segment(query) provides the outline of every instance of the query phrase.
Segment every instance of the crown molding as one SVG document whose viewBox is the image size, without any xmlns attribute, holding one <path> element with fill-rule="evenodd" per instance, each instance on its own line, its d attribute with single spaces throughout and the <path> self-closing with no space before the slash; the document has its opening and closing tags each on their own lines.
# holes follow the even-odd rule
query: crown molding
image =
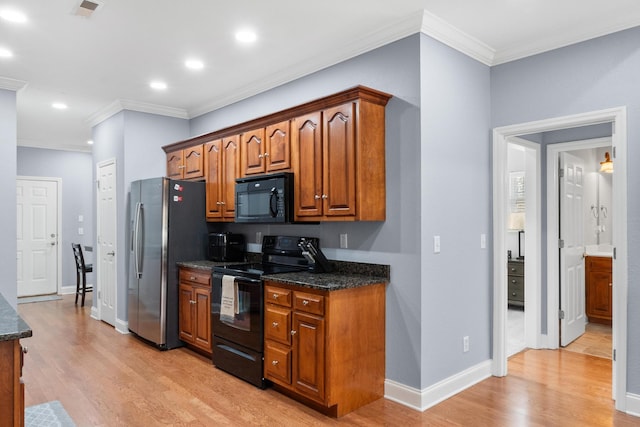
<svg viewBox="0 0 640 427">
<path fill-rule="evenodd" d="M 588 31 L 584 31 L 577 33 L 562 34 L 562 36 L 536 40 L 535 42 L 525 45 L 519 45 L 498 51 L 491 65 L 497 65 L 513 61 L 538 54 L 568 46 L 611 34 L 629 29 L 635 27 L 640 26 L 640 19 L 635 17 L 631 20 L 604 27 L 598 31 L 594 32 L 592 28 Z"/>
<path fill-rule="evenodd" d="M 19 80 L 4 77 L 0 77 L 0 89 L 10 90 L 14 91 L 18 91 L 23 88 L 27 86 L 27 82 Z"/>
<path fill-rule="evenodd" d="M 44 141 L 28 139 L 21 139 L 19 138 L 16 145 L 20 147 L 33 148 L 54 150 L 61 151 L 83 152 L 90 153 L 93 151 L 90 145 L 83 146 L 60 143 L 53 143 L 50 141 Z"/>
<path fill-rule="evenodd" d="M 190 117 L 185 109 L 170 107 L 136 101 L 123 99 L 118 99 L 113 102 L 102 109 L 89 116 L 85 121 L 92 127 L 100 123 L 121 111 L 126 110 L 153 114 L 185 119 L 189 119 Z"/>
<path fill-rule="evenodd" d="M 422 23 L 420 31 L 424 34 L 429 36 L 462 53 L 488 66 L 493 65 L 496 50 L 472 36 L 460 30 L 436 15 L 424 10 L 422 13 Z"/>
</svg>

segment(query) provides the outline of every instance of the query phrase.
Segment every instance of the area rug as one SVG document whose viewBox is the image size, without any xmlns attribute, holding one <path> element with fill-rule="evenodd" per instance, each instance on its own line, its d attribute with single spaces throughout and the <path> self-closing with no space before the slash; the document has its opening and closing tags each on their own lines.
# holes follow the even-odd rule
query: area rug
<svg viewBox="0 0 640 427">
<path fill-rule="evenodd" d="M 59 401 L 52 401 L 41 404 L 32 406 L 25 408 L 25 427 L 76 427 L 73 421 L 68 415 Z"/>
<path fill-rule="evenodd" d="M 60 300 L 63 298 L 59 295 L 39 295 L 41 296 L 23 297 L 19 297 L 17 301 L 18 304 L 31 303 L 36 302 L 51 301 L 56 300 Z"/>
</svg>

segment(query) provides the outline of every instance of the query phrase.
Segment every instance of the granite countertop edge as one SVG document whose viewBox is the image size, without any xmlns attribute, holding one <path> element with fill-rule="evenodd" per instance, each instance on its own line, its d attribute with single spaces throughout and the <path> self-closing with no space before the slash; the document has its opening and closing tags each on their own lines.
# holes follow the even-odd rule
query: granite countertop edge
<svg viewBox="0 0 640 427">
<path fill-rule="evenodd" d="M 299 286 L 312 289 L 332 291 L 337 290 L 354 288 L 382 283 L 389 284 L 388 270 L 388 266 L 375 266 L 377 271 L 387 272 L 386 276 L 365 274 L 361 274 L 360 271 L 368 271 L 367 264 L 343 263 L 333 263 L 339 270 L 332 273 L 295 272 L 264 275 L 263 280 L 275 281 L 281 283 Z M 232 264 L 227 262 L 217 262 L 204 260 L 178 262 L 177 265 L 181 267 L 192 268 L 201 270 L 210 271 L 216 266 L 228 264 Z M 350 268 L 354 268 L 354 264 L 356 273 L 352 273 L 347 270 Z M 381 271 L 378 267 L 383 267 Z"/>
<path fill-rule="evenodd" d="M 0 294 L 0 341 L 9 341 L 31 337 L 33 333 L 28 324 L 21 318 L 13 307 L 8 303 L 4 297 Z"/>
</svg>

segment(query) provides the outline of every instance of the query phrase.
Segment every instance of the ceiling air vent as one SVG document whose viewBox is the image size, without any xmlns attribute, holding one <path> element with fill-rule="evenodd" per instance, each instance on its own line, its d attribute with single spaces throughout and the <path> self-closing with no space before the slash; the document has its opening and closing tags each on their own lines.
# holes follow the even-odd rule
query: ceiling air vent
<svg viewBox="0 0 640 427">
<path fill-rule="evenodd" d="M 85 17 L 90 17 L 97 9 L 101 7 L 101 3 L 97 1 L 83 0 L 79 5 L 75 11 L 75 15 Z"/>
</svg>

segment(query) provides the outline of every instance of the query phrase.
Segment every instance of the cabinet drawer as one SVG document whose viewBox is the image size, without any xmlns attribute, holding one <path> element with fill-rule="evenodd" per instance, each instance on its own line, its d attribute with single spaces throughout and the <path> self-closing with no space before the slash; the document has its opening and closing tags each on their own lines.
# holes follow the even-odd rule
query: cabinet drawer
<svg viewBox="0 0 640 427">
<path fill-rule="evenodd" d="M 279 305 L 287 307 L 291 307 L 292 299 L 292 291 L 287 289 L 277 287 L 269 286 L 265 286 L 265 302 Z"/>
<path fill-rule="evenodd" d="M 264 327 L 265 339 L 271 339 L 287 345 L 291 345 L 291 311 L 270 304 L 266 306 L 265 314 Z"/>
<path fill-rule="evenodd" d="M 515 278 L 509 277 L 508 290 L 508 301 L 519 301 L 524 302 L 524 282 L 521 277 Z"/>
<path fill-rule="evenodd" d="M 587 273 L 589 271 L 601 271 L 610 272 L 612 269 L 612 259 L 607 257 L 592 257 L 590 256 L 586 258 L 587 269 Z"/>
<path fill-rule="evenodd" d="M 524 263 L 522 262 L 508 262 L 508 274 L 511 275 L 518 275 L 523 276 L 524 274 Z"/>
<path fill-rule="evenodd" d="M 200 284 L 206 286 L 210 286 L 211 273 L 204 271 L 197 270 L 191 269 L 185 269 L 181 268 L 179 275 L 180 281 L 186 281 L 195 283 Z"/>
<path fill-rule="evenodd" d="M 296 310 L 319 315 L 324 315 L 324 297 L 320 295 L 311 294 L 300 292 L 295 292 L 294 301 L 294 309 Z"/>
<path fill-rule="evenodd" d="M 291 385 L 291 349 L 287 347 L 279 345 L 275 343 L 267 341 L 265 345 L 264 362 L 264 372 L 265 378 L 272 380 L 277 380 Z"/>
</svg>

